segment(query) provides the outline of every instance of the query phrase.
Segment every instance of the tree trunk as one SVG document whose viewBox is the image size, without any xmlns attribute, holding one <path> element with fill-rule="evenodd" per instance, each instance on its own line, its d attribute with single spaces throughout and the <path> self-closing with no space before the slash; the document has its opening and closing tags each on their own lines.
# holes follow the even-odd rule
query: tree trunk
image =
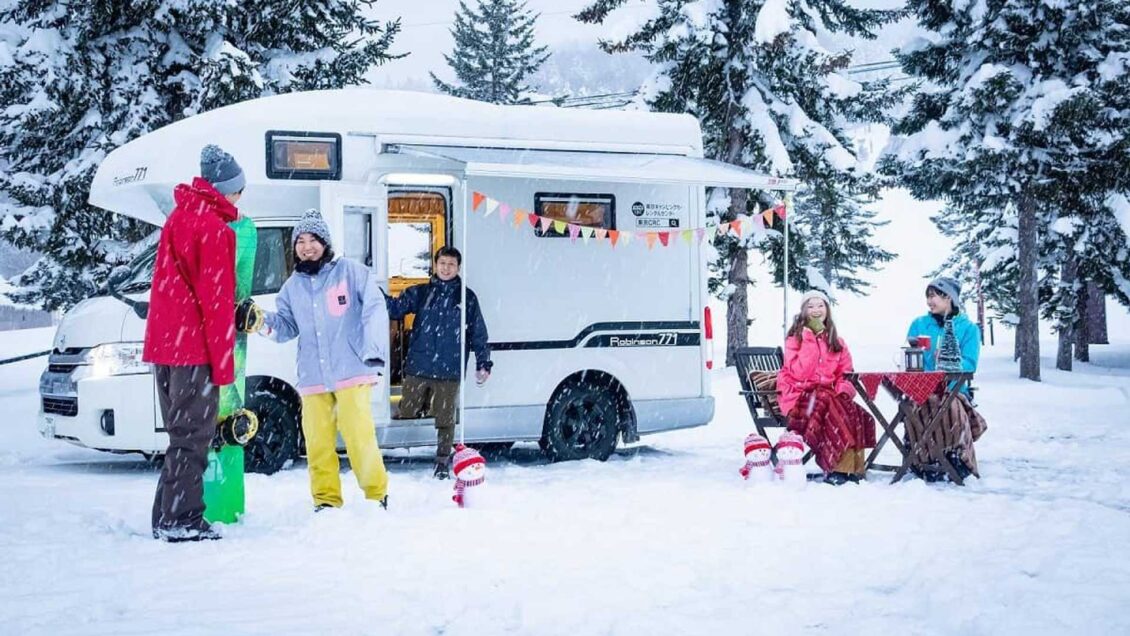
<svg viewBox="0 0 1130 636">
<path fill-rule="evenodd" d="M 1018 289 L 1019 321 L 1016 332 L 1020 356 L 1019 369 L 1019 377 L 1040 382 L 1039 309 L 1037 270 L 1037 257 L 1038 229 L 1036 216 L 1037 212 L 1036 202 L 1029 192 L 1025 192 L 1020 196 L 1018 210 L 1018 256 L 1019 274 Z"/>
<path fill-rule="evenodd" d="M 1105 295 L 1101 288 L 1094 282 L 1088 280 L 1087 287 L 1087 305 L 1086 314 L 1087 326 L 1085 330 L 1087 334 L 1088 344 L 1109 344 L 1105 306 Z"/>
<path fill-rule="evenodd" d="M 727 300 L 727 335 L 726 366 L 733 366 L 735 362 L 735 350 L 748 345 L 748 292 L 750 280 L 748 274 L 749 255 L 747 249 L 737 249 L 731 262 L 727 280 L 734 289 Z M 746 189 L 731 189 L 731 218 L 736 218 L 736 214 L 745 212 L 749 194 Z"/>
<path fill-rule="evenodd" d="M 1081 280 L 1075 306 L 1075 312 L 1076 320 L 1074 334 L 1074 359 L 1083 362 L 1089 362 L 1089 347 L 1091 338 L 1088 312 L 1090 295 L 1092 287 L 1089 282 Z"/>
<path fill-rule="evenodd" d="M 1061 285 L 1071 288 L 1075 297 L 1072 303 L 1073 310 L 1071 316 L 1064 316 L 1060 312 L 1057 327 L 1058 344 L 1057 351 L 1056 368 L 1065 371 L 1072 371 L 1073 345 L 1077 332 L 1075 328 L 1079 296 L 1076 283 L 1077 275 L 1077 260 L 1073 251 L 1073 246 L 1068 246 L 1065 257 L 1061 265 Z"/>
</svg>

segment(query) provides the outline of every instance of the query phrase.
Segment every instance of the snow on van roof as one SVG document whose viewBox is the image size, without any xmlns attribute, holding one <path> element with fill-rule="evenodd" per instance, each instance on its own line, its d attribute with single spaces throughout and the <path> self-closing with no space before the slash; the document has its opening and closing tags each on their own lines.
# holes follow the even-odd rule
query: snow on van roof
<svg viewBox="0 0 1130 636">
<path fill-rule="evenodd" d="M 308 131 L 337 133 L 346 138 L 357 134 L 375 136 L 383 143 L 420 143 L 453 146 L 484 146 L 517 148 L 658 153 L 702 157 L 702 137 L 698 121 L 690 115 L 627 111 L 599 111 L 538 106 L 496 105 L 437 94 L 366 88 L 352 88 L 291 93 L 250 100 L 187 118 L 137 138 L 108 154 L 99 167 L 91 187 L 90 203 L 160 225 L 171 204 L 171 184 L 188 181 L 197 173 L 200 148 L 213 142 L 232 154 L 243 167 L 249 184 L 266 183 L 265 136 L 266 131 Z"/>
</svg>

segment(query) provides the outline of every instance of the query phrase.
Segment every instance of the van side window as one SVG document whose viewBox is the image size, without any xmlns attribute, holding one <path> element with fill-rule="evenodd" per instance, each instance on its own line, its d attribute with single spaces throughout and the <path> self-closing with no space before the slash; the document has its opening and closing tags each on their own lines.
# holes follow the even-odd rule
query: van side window
<svg viewBox="0 0 1130 636">
<path fill-rule="evenodd" d="M 615 229 L 615 199 L 613 195 L 605 194 L 556 193 L 535 193 L 535 214 L 554 220 L 586 227 L 609 229 Z M 568 236 L 568 230 L 559 232 L 551 225 L 543 232 L 539 224 L 534 230 L 536 236 L 557 237 Z"/>
<path fill-rule="evenodd" d="M 252 285 L 252 295 L 277 293 L 290 274 L 294 259 L 293 254 L 293 245 L 290 240 L 291 227 L 259 227 L 257 233 L 257 243 Z"/>
</svg>

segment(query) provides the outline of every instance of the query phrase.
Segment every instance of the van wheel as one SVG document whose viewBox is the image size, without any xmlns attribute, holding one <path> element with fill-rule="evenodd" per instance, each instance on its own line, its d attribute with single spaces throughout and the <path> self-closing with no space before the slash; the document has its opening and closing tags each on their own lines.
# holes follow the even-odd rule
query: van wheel
<svg viewBox="0 0 1130 636">
<path fill-rule="evenodd" d="M 607 386 L 599 386 L 583 381 L 572 381 L 562 386 L 550 401 L 547 410 L 543 435 L 540 445 L 552 461 L 564 461 L 590 458 L 602 461 L 607 460 L 615 450 L 619 425 L 619 417 L 616 397 Z"/>
<path fill-rule="evenodd" d="M 272 474 L 283 468 L 286 463 L 298 456 L 300 431 L 299 416 L 299 407 L 290 400 L 272 390 L 270 383 L 261 383 L 248 392 L 246 406 L 259 417 L 259 431 L 245 447 L 245 471 L 251 473 Z"/>
</svg>

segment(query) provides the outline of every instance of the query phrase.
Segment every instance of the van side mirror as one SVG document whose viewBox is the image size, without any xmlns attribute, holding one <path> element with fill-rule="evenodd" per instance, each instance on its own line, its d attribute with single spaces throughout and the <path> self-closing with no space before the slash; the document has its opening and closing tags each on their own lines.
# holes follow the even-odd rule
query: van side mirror
<svg viewBox="0 0 1130 636">
<path fill-rule="evenodd" d="M 129 266 L 121 265 L 114 268 L 111 272 L 106 283 L 111 287 L 116 288 L 126 281 L 132 275 Z"/>
</svg>

